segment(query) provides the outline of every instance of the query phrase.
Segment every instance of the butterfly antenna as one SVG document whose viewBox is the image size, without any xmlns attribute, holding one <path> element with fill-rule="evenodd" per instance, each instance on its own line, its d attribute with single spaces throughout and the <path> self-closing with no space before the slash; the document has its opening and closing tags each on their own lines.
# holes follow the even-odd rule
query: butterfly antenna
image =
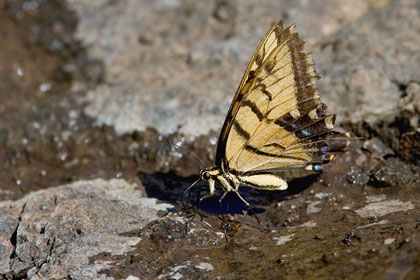
<svg viewBox="0 0 420 280">
<path fill-rule="evenodd" d="M 205 168 L 205 165 L 203 161 L 199 158 L 197 154 L 196 154 L 192 151 L 190 151 L 195 158 L 200 162 L 201 168 L 201 169 Z"/>
<path fill-rule="evenodd" d="M 201 179 L 202 178 L 199 178 L 191 184 L 183 193 L 183 195 L 187 192 L 198 183 Z"/>
</svg>

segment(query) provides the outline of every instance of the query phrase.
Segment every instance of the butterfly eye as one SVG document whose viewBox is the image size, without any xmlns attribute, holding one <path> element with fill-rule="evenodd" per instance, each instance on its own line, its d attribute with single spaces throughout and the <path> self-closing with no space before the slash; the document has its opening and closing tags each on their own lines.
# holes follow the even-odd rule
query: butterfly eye
<svg viewBox="0 0 420 280">
<path fill-rule="evenodd" d="M 209 173 L 210 172 L 205 171 L 207 172 L 205 172 L 202 174 L 202 178 L 205 180 L 209 180 L 211 177 Z"/>
</svg>

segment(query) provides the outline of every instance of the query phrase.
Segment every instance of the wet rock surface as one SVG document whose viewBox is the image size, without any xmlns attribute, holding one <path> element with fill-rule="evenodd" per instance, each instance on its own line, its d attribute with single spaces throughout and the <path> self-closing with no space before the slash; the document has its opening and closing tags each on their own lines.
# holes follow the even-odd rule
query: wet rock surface
<svg viewBox="0 0 420 280">
<path fill-rule="evenodd" d="M 420 275 L 420 127 L 420 78 L 418 68 L 420 64 L 420 10 L 417 1 L 290 1 L 99 1 L 0 1 L 0 151 L 0 279 L 239 279 L 300 279 L 309 277 L 315 279 L 418 279 Z M 321 79 L 319 85 L 322 99 L 336 115 L 339 126 L 352 133 L 354 139 L 348 151 L 339 155 L 318 174 L 286 174 L 290 188 L 283 192 L 266 192 L 242 188 L 242 196 L 253 205 L 249 210 L 232 194 L 219 204 L 220 191 L 214 198 L 199 201 L 208 191 L 208 186 L 200 183 L 189 192 L 183 193 L 196 179 L 201 165 L 196 155 L 208 166 L 212 165 L 219 130 L 236 87 L 256 45 L 270 25 L 281 17 L 289 24 L 296 23 L 301 37 L 307 41 L 306 49 L 313 53 Z"/>
</svg>

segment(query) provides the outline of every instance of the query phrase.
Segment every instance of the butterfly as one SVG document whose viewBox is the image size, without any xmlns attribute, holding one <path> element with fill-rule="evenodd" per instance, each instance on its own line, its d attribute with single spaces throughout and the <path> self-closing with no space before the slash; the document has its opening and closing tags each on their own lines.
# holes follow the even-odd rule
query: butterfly
<svg viewBox="0 0 420 280">
<path fill-rule="evenodd" d="M 315 83 L 319 78 L 314 67 L 312 56 L 303 52 L 304 41 L 300 39 L 298 33 L 292 31 L 295 25 L 284 28 L 281 20 L 272 26 L 263 38 L 249 63 L 231 104 L 219 137 L 215 161 L 215 166 L 200 170 L 200 178 L 209 183 L 209 196 L 214 195 L 216 181 L 220 184 L 224 191 L 220 201 L 230 192 L 235 192 L 244 203 L 250 205 L 238 192 L 240 185 L 262 190 L 285 190 L 289 185 L 276 171 L 292 168 L 301 168 L 317 171 L 322 170 L 322 164 L 331 161 L 335 152 L 340 151 L 348 144 L 343 134 L 333 131 L 335 116 L 326 113 L 327 106 L 322 103 Z"/>
</svg>

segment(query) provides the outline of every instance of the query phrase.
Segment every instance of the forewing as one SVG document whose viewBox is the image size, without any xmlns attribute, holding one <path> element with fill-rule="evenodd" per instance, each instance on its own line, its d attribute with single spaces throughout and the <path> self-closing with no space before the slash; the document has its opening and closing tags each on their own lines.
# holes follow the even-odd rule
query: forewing
<svg viewBox="0 0 420 280">
<path fill-rule="evenodd" d="M 266 34 L 260 43 L 251 59 L 240 83 L 231 104 L 221 131 L 219 138 L 216 156 L 216 165 L 220 167 L 222 160 L 225 160 L 226 142 L 233 123 L 232 122 L 238 112 L 238 110 L 241 106 L 245 96 L 250 93 L 252 86 L 254 83 L 256 73 L 263 63 L 278 45 L 283 29 L 283 22 L 280 20 L 272 26 L 270 30 Z"/>
<path fill-rule="evenodd" d="M 284 30 L 280 21 L 272 27 L 263 40 L 253 57 L 233 101 L 222 132 L 218 148 L 218 156 L 225 155 L 222 159 L 230 171 L 242 173 L 261 171 L 283 167 L 306 166 L 311 163 L 328 161 L 330 152 L 339 146 L 329 147 L 327 141 L 327 136 L 333 133 L 334 115 L 326 115 L 326 106 L 320 102 L 315 82 L 318 78 L 311 55 L 303 53 L 303 42 L 296 33 L 291 33 L 292 25 Z"/>
</svg>

